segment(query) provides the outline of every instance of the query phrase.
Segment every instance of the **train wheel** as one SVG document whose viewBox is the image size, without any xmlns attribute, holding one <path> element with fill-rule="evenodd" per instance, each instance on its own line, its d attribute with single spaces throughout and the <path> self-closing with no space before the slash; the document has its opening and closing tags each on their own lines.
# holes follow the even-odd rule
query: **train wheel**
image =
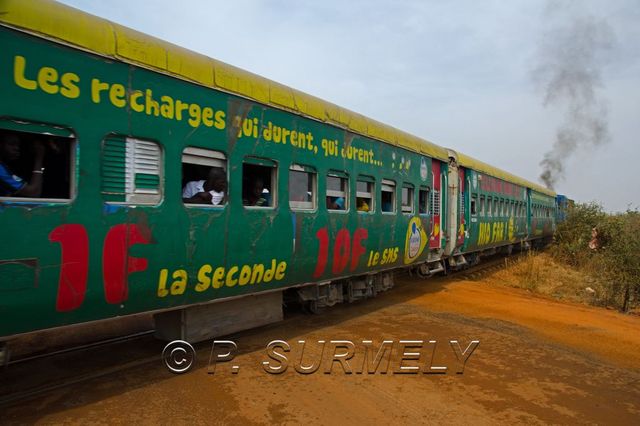
<svg viewBox="0 0 640 426">
<path fill-rule="evenodd" d="M 309 300 L 311 301 L 307 301 L 302 304 L 302 309 L 305 314 L 319 314 L 324 311 L 324 307 L 319 307 L 317 301 L 315 300 Z"/>
</svg>

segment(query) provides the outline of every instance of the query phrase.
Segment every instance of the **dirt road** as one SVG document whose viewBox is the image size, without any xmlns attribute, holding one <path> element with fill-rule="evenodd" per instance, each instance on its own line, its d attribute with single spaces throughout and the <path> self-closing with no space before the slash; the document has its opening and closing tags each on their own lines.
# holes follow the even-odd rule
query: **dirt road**
<svg viewBox="0 0 640 426">
<path fill-rule="evenodd" d="M 419 422 L 492 424 L 523 423 L 635 423 L 640 415 L 640 318 L 598 308 L 561 303 L 531 295 L 525 291 L 492 285 L 490 275 L 478 281 L 439 278 L 427 281 L 399 279 L 395 289 L 377 298 L 352 305 L 337 306 L 318 316 L 291 315 L 282 323 L 228 337 L 238 344 L 239 353 L 231 363 L 218 363 L 214 374 L 206 374 L 210 345 L 199 345 L 197 368 L 184 375 L 170 374 L 158 361 L 49 393 L 29 402 L 5 408 L 4 420 L 9 422 L 80 423 L 174 423 L 178 424 L 243 423 L 295 424 L 308 421 L 324 424 L 372 422 L 376 423 Z M 334 363 L 330 374 L 323 373 L 331 351 L 330 340 L 353 340 L 356 354 L 349 365 L 356 368 L 364 349 L 361 341 L 370 339 L 377 350 L 384 339 L 396 342 L 387 374 L 357 374 L 346 374 L 338 363 Z M 403 366 L 449 367 L 444 374 L 393 374 L 399 363 L 399 340 L 437 341 L 425 344 L 422 350 L 407 348 L 405 352 L 422 352 L 421 360 L 404 360 Z M 266 356 L 265 345 L 276 338 L 290 343 L 287 372 L 272 375 L 263 370 L 262 361 L 278 364 Z M 460 366 L 448 341 L 457 339 L 463 351 L 472 339 L 481 343 L 468 359 L 462 375 L 454 373 Z M 314 374 L 299 374 L 294 367 L 300 360 L 300 340 L 306 340 L 303 364 L 310 365 L 321 358 L 321 340 L 325 340 L 324 363 Z M 238 374 L 232 374 L 231 365 L 239 366 Z"/>
</svg>

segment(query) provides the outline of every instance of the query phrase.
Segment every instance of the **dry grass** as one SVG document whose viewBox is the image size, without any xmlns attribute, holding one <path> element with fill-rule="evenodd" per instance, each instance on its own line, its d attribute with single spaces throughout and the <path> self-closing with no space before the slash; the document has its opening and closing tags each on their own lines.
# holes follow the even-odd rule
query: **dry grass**
<svg viewBox="0 0 640 426">
<path fill-rule="evenodd" d="M 491 279 L 494 283 L 528 290 L 537 293 L 552 297 L 556 299 L 589 304 L 598 304 L 599 296 L 602 292 L 602 285 L 593 277 L 586 273 L 559 262 L 547 253 L 529 252 L 518 257 L 505 259 L 505 267 L 491 275 Z"/>
</svg>

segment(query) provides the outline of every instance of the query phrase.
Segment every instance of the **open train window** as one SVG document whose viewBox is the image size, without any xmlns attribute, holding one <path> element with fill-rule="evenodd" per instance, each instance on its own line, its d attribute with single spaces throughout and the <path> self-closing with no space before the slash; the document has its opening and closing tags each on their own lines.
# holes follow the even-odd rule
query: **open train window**
<svg viewBox="0 0 640 426">
<path fill-rule="evenodd" d="M 419 207 L 419 214 L 428 214 L 429 196 L 429 188 L 427 187 L 420 187 L 419 192 L 418 201 Z"/>
<path fill-rule="evenodd" d="M 477 195 L 473 194 L 471 197 L 470 206 L 471 215 L 476 216 L 477 214 Z"/>
<path fill-rule="evenodd" d="M 356 185 L 356 205 L 357 211 L 365 213 L 367 212 L 371 213 L 375 211 L 374 205 L 375 183 L 374 179 L 369 177 L 363 176 L 359 176 Z"/>
<path fill-rule="evenodd" d="M 480 196 L 480 214 L 481 216 L 485 216 L 486 212 L 485 198 L 484 196 Z"/>
<path fill-rule="evenodd" d="M 72 198 L 74 189 L 74 176 L 72 172 L 75 164 L 74 151 L 75 142 L 74 135 L 69 130 L 47 126 L 0 120 L 0 198 L 15 198 L 20 201 L 51 202 L 63 202 L 68 201 Z"/>
<path fill-rule="evenodd" d="M 253 207 L 262 208 L 275 207 L 277 204 L 276 179 L 277 175 L 277 167 L 275 162 L 271 160 L 255 158 L 247 158 L 243 163 L 243 179 L 242 183 L 243 193 L 243 205 L 247 207 Z"/>
<path fill-rule="evenodd" d="M 330 172 L 326 178 L 326 206 L 328 210 L 344 211 L 348 210 L 348 178 L 346 174 L 339 172 Z"/>
<path fill-rule="evenodd" d="M 403 184 L 402 191 L 402 212 L 408 214 L 414 214 L 414 187 L 409 184 Z"/>
<path fill-rule="evenodd" d="M 491 197 L 487 197 L 487 208 L 486 212 L 487 216 L 491 217 L 492 215 L 492 205 L 493 207 L 492 199 Z"/>
<path fill-rule="evenodd" d="M 186 147 L 182 154 L 182 196 L 183 202 L 189 206 L 205 206 L 209 207 L 214 206 L 223 206 L 227 203 L 228 195 L 227 161 L 224 153 L 197 147 Z"/>
<path fill-rule="evenodd" d="M 289 172 L 289 204 L 291 209 L 302 210 L 312 210 L 316 208 L 316 188 L 317 183 L 316 179 L 317 175 L 314 169 L 305 166 L 295 165 L 291 165 Z"/>
<path fill-rule="evenodd" d="M 102 185 L 101 190 L 103 198 L 107 203 L 118 204 L 129 204 L 152 205 L 159 204 L 162 199 L 162 151 L 159 145 L 155 142 L 128 137 L 118 136 L 109 136 L 103 141 L 102 152 Z"/>
<path fill-rule="evenodd" d="M 395 182 L 390 180 L 383 179 L 381 187 L 381 211 L 384 213 L 395 213 L 396 207 Z"/>
</svg>

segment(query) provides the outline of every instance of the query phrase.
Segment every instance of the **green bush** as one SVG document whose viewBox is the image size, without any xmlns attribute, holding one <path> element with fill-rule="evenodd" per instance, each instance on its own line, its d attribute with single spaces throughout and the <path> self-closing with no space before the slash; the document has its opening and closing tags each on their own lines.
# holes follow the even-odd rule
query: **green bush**
<svg viewBox="0 0 640 426">
<path fill-rule="evenodd" d="M 598 303 L 609 306 L 613 306 L 625 312 L 638 305 L 640 293 L 640 212 L 630 210 L 621 214 L 607 214 L 596 202 L 586 204 L 577 204 L 568 210 L 566 220 L 558 225 L 555 237 L 555 242 L 552 252 L 555 256 L 573 266 L 584 270 L 598 280 L 598 291 L 594 300 Z M 594 239 L 593 228 L 598 232 Z M 590 248 L 589 244 L 592 240 L 594 244 Z"/>
</svg>

